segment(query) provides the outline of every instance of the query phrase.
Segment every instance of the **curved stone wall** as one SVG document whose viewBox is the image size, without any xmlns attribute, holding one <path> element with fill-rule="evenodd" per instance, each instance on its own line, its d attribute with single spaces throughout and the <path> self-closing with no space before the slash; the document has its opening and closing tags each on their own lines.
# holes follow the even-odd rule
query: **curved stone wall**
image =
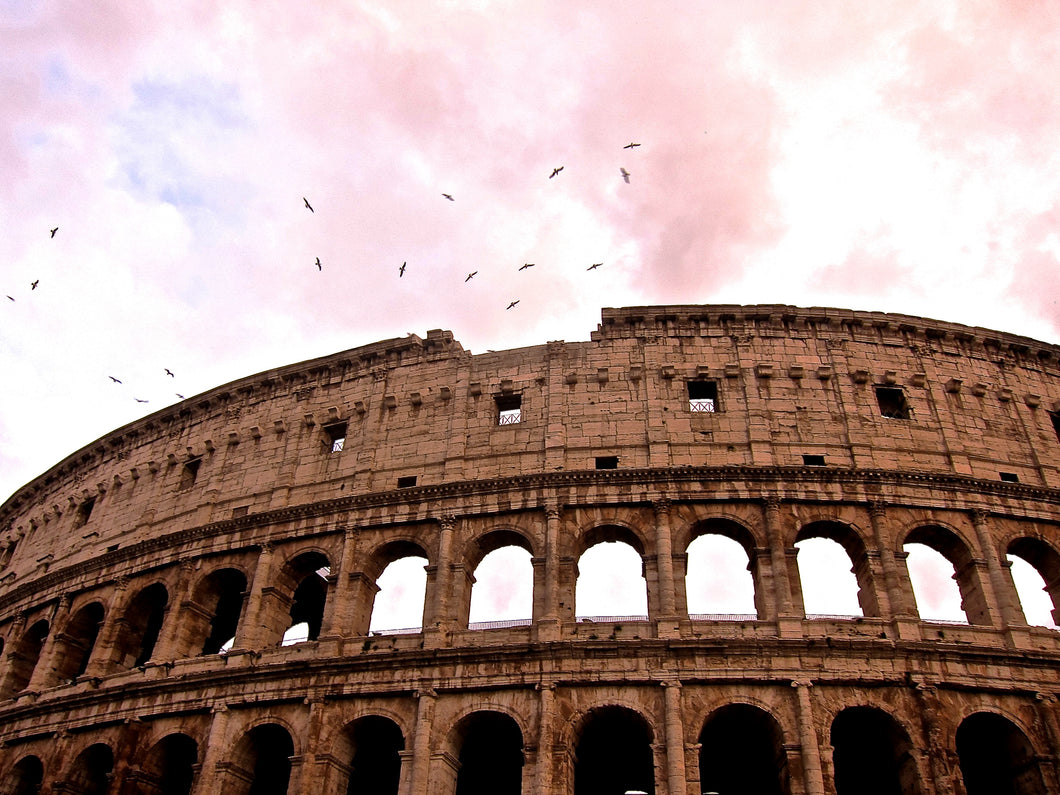
<svg viewBox="0 0 1060 795">
<path fill-rule="evenodd" d="M 112 432 L 30 482 L 0 507 L 0 793 L 478 793 L 859 793 L 1058 793 L 1060 649 L 1055 630 L 1027 625 L 1010 572 L 1010 554 L 1036 567 L 1056 605 L 1060 596 L 1060 348 L 1013 335 L 904 316 L 782 306 L 667 306 L 607 309 L 591 340 L 471 355 L 446 331 L 386 341 L 238 380 Z M 687 549 L 708 533 L 730 537 L 746 551 L 757 615 L 690 615 L 686 595 Z M 575 604 L 579 557 L 593 545 L 617 539 L 641 555 L 648 615 L 583 620 Z M 474 571 L 486 553 L 515 544 L 533 556 L 533 608 L 530 620 L 468 626 Z M 806 616 L 795 543 L 816 536 L 838 541 L 851 559 L 861 616 Z M 428 560 L 422 626 L 408 633 L 370 632 L 378 577 L 390 562 L 412 555 Z M 967 622 L 921 621 L 906 564 L 906 543 L 927 544 L 952 563 Z"/>
</svg>

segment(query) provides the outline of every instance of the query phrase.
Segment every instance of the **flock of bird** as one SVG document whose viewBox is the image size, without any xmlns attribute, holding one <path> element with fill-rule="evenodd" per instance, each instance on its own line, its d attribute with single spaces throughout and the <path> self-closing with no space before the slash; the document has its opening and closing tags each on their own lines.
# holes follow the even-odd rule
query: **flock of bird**
<svg viewBox="0 0 1060 795">
<path fill-rule="evenodd" d="M 564 170 L 564 166 L 558 166 L 553 168 L 548 178 L 553 179 Z M 620 169 L 620 174 L 626 184 L 630 184 L 630 174 L 624 167 Z M 315 214 L 315 210 L 307 197 L 302 196 L 304 207 L 310 212 Z M 404 260 L 398 269 L 399 278 L 404 277 L 408 262 Z M 535 263 L 525 263 L 516 270 L 520 272 L 535 267 Z M 511 310 L 520 303 L 520 299 L 514 299 L 506 306 L 506 310 Z M 591 264 L 586 270 L 590 271 L 602 267 L 604 263 L 600 262 Z M 123 381 L 112 375 L 108 375 L 110 381 L 118 385 L 123 385 Z M 476 270 L 467 274 L 464 283 L 468 282 L 480 272 Z M 36 290 L 40 282 L 38 278 L 30 283 L 30 291 Z M 323 266 L 320 258 L 316 257 L 315 262 L 318 272 L 322 272 Z M 455 198 L 450 193 L 442 193 L 443 198 L 451 202 L 455 202 Z M 50 238 L 54 239 L 59 230 L 58 226 L 49 230 Z M 622 149 L 631 149 L 641 146 L 636 142 L 631 142 Z M 165 374 L 173 379 L 177 376 L 168 368 L 163 368 Z M 133 396 L 134 401 L 142 404 L 150 402 L 148 400 Z M 173 393 L 181 400 L 186 400 L 185 396 L 179 393 Z M 5 296 L 12 302 L 17 301 L 11 294 Z"/>
<path fill-rule="evenodd" d="M 630 184 L 630 172 L 622 166 L 619 173 L 626 184 Z M 562 165 L 553 168 L 548 178 L 553 179 L 565 169 Z M 408 264 L 405 260 L 398 268 L 400 279 L 404 276 Z M 304 195 L 303 202 L 306 209 L 315 214 L 315 209 Z M 633 149 L 642 145 L 637 142 L 631 142 L 622 147 L 625 150 Z M 444 192 L 440 194 L 449 202 L 455 202 L 455 198 L 449 193 Z M 477 270 L 467 274 L 464 283 L 468 282 L 478 274 Z M 590 265 L 587 269 L 589 272 L 603 266 L 603 262 Z M 512 301 L 507 305 L 506 310 L 513 308 L 521 302 L 517 299 Z M 528 268 L 534 267 L 535 263 L 526 263 L 517 269 L 522 271 Z M 322 271 L 322 264 L 320 258 L 316 256 L 315 263 L 318 271 Z"/>
</svg>

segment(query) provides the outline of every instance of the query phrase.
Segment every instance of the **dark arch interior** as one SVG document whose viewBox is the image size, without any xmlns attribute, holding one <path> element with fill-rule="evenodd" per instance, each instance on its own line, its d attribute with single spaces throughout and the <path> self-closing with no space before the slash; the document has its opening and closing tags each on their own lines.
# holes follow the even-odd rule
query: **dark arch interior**
<svg viewBox="0 0 1060 795">
<path fill-rule="evenodd" d="M 1033 749 L 1025 735 L 1013 724 L 1002 716 L 990 713 L 975 713 L 961 723 L 956 734 L 956 746 L 967 795 L 1045 795 L 1045 788 Z"/>
<path fill-rule="evenodd" d="M 213 613 L 209 626 L 209 633 L 204 642 L 201 650 L 201 654 L 217 654 L 227 641 L 234 637 L 242 610 L 247 583 L 244 573 L 234 569 L 223 569 L 210 575 L 207 582 L 207 592 L 203 597 Z"/>
<path fill-rule="evenodd" d="M 242 766 L 252 775 L 248 795 L 286 795 L 291 771 L 290 757 L 295 753 L 291 736 L 283 727 L 276 724 L 262 724 L 249 731 L 245 738 L 248 745 Z"/>
<path fill-rule="evenodd" d="M 104 617 L 104 609 L 100 603 L 94 602 L 80 609 L 67 623 L 61 634 L 63 641 L 63 652 L 59 657 L 55 672 L 57 681 L 64 682 L 75 679 L 85 672 Z"/>
<path fill-rule="evenodd" d="M 350 730 L 353 748 L 350 779 L 346 795 L 397 795 L 400 777 L 401 758 L 399 753 L 404 750 L 405 744 L 399 727 L 390 719 L 378 716 L 367 716 L 356 721 Z"/>
<path fill-rule="evenodd" d="M 18 762 L 12 769 L 2 791 L 11 795 L 36 795 L 43 782 L 44 773 L 42 761 L 37 756 L 27 756 Z"/>
<path fill-rule="evenodd" d="M 166 736 L 152 748 L 143 766 L 142 775 L 147 782 L 152 785 L 151 791 L 160 795 L 186 795 L 190 794 L 194 773 L 194 766 L 198 760 L 197 744 L 191 737 L 178 733 Z"/>
<path fill-rule="evenodd" d="M 460 767 L 457 780 L 456 795 L 518 795 L 521 791 L 523 756 L 523 742 L 521 732 L 514 720 L 508 716 L 497 712 L 484 711 L 475 713 L 465 718 L 461 725 L 462 740 L 459 752 Z"/>
<path fill-rule="evenodd" d="M 323 620 L 327 591 L 327 582 L 323 575 L 330 564 L 327 558 L 320 552 L 307 552 L 299 556 L 289 563 L 289 575 L 297 584 L 293 592 L 290 613 L 290 626 L 306 623 L 308 628 L 308 640 L 316 640 L 319 636 Z"/>
<path fill-rule="evenodd" d="M 733 704 L 718 709 L 709 717 L 700 736 L 700 779 L 702 792 L 715 792 L 719 795 L 789 795 L 787 762 L 780 730 L 775 720 L 763 710 L 745 704 Z"/>
<path fill-rule="evenodd" d="M 79 754 L 75 761 L 67 778 L 66 785 L 66 791 L 83 795 L 104 795 L 109 791 L 110 777 L 114 763 L 114 755 L 109 746 L 99 743 L 90 746 Z"/>
<path fill-rule="evenodd" d="M 918 778 L 915 762 L 910 754 L 911 745 L 903 730 L 889 714 L 870 707 L 854 707 L 841 711 L 833 722 L 831 730 L 836 795 L 919 795 Z"/>
<path fill-rule="evenodd" d="M 149 661 L 153 653 L 162 624 L 168 599 L 168 593 L 164 585 L 155 582 L 137 594 L 125 614 L 127 628 L 124 638 L 119 647 L 119 665 L 126 667 L 136 667 Z"/>
<path fill-rule="evenodd" d="M 615 706 L 592 709 L 586 720 L 576 746 L 575 759 L 575 795 L 623 795 L 628 791 L 640 791 L 654 795 L 654 766 L 651 730 L 641 716 L 631 710 Z"/>
<path fill-rule="evenodd" d="M 18 694 L 28 686 L 37 664 L 50 628 L 47 620 L 40 620 L 33 624 L 23 635 L 19 641 L 9 661 L 9 671 L 7 681 L 4 688 L 4 696 L 9 697 Z"/>
</svg>

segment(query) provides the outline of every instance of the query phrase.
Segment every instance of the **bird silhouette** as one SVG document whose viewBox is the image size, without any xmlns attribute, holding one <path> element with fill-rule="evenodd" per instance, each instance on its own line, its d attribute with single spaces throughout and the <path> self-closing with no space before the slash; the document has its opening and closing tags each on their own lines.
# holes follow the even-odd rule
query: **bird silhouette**
<svg viewBox="0 0 1060 795">
<path fill-rule="evenodd" d="M 623 147 L 625 149 L 630 149 L 635 147 L 639 147 L 640 145 L 639 143 L 631 142 Z"/>
<path fill-rule="evenodd" d="M 519 300 L 513 300 L 506 308 L 506 310 L 510 310 L 512 308 L 520 302 Z"/>
<path fill-rule="evenodd" d="M 320 260 L 317 256 L 315 263 L 318 268 L 318 271 L 322 271 L 322 265 Z"/>
<path fill-rule="evenodd" d="M 31 283 L 31 291 L 36 289 L 39 283 L 39 279 L 35 280 Z"/>
<path fill-rule="evenodd" d="M 521 271 L 535 266 L 535 263 L 526 263 L 517 270 Z"/>
<path fill-rule="evenodd" d="M 630 175 L 628 171 L 624 168 L 620 168 L 620 172 L 626 184 L 630 184 L 630 178 L 629 180 Z"/>
<path fill-rule="evenodd" d="M 305 205 L 305 207 L 309 209 L 310 211 L 315 213 L 314 209 L 313 208 L 305 197 L 303 197 L 303 201 Z"/>
<path fill-rule="evenodd" d="M 182 394 L 178 393 L 174 393 L 176 396 L 182 400 L 186 399 L 185 398 Z"/>
<path fill-rule="evenodd" d="M 465 280 L 465 283 L 474 277 L 478 272 L 477 269 L 476 271 L 469 273 Z"/>
<path fill-rule="evenodd" d="M 403 277 L 407 264 L 407 260 L 400 266 L 399 271 L 399 278 Z"/>
<path fill-rule="evenodd" d="M 6 296 L 10 301 L 14 302 L 15 300 L 12 296 L 8 295 Z"/>
<path fill-rule="evenodd" d="M 60 227 L 57 227 L 50 230 L 50 234 L 51 238 L 54 238 L 59 228 Z"/>
<path fill-rule="evenodd" d="M 137 398 L 134 397 L 134 400 L 139 403 L 148 403 L 149 401 L 145 399 L 141 399 Z"/>
<path fill-rule="evenodd" d="M 590 266 L 590 267 L 586 269 L 590 271 L 592 270 L 602 266 L 604 264 L 602 263 L 595 263 Z"/>
<path fill-rule="evenodd" d="M 167 368 L 164 368 L 165 373 L 171 377 L 175 377 L 174 373 Z"/>
<path fill-rule="evenodd" d="M 549 179 L 551 179 L 561 172 L 563 168 L 565 167 L 561 166 L 553 169 L 552 173 L 550 175 Z"/>
<path fill-rule="evenodd" d="M 441 195 L 451 202 L 456 200 L 450 194 L 446 193 L 442 193 Z"/>
<path fill-rule="evenodd" d="M 112 382 L 120 384 L 123 382 L 112 376 L 108 376 Z"/>
</svg>

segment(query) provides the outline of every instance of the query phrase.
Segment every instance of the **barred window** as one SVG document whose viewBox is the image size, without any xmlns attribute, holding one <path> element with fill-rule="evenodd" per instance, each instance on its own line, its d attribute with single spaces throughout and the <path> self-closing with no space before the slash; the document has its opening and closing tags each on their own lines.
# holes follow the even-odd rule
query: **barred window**
<svg viewBox="0 0 1060 795">
<path fill-rule="evenodd" d="M 333 423 L 323 427 L 329 442 L 330 453 L 342 452 L 347 432 L 347 422 L 341 422 L 339 423 Z"/>
<path fill-rule="evenodd" d="M 695 380 L 687 382 L 689 405 L 690 410 L 695 413 L 712 413 L 718 411 L 718 390 L 716 381 Z"/>
<path fill-rule="evenodd" d="M 521 422 L 521 395 L 516 394 L 512 395 L 499 395 L 495 397 L 495 401 L 497 409 L 497 425 L 504 425 L 517 424 Z"/>
</svg>

